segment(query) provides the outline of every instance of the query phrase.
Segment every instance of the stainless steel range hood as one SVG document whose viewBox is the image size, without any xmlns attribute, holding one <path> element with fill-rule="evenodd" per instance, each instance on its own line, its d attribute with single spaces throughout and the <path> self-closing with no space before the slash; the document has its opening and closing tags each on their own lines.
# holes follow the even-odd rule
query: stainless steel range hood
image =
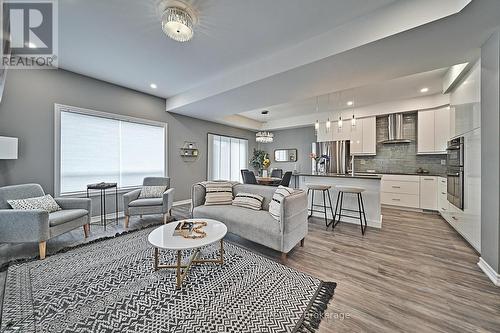
<svg viewBox="0 0 500 333">
<path fill-rule="evenodd" d="M 394 114 L 390 114 L 388 117 L 388 139 L 381 142 L 384 144 L 392 144 L 409 143 L 412 141 L 404 138 L 403 123 L 403 114 L 399 113 Z"/>
</svg>

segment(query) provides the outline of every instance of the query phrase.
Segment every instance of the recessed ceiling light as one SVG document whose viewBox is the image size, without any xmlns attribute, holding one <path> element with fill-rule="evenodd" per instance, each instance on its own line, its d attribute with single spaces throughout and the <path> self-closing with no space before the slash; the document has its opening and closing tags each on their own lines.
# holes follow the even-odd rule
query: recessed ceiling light
<svg viewBox="0 0 500 333">
<path fill-rule="evenodd" d="M 349 106 L 351 106 L 355 103 L 352 101 L 348 101 L 347 104 Z"/>
<path fill-rule="evenodd" d="M 421 93 L 425 93 L 429 91 L 429 88 L 425 87 L 421 89 L 420 90 Z"/>
<path fill-rule="evenodd" d="M 150 86 L 152 89 L 157 89 L 157 85 L 155 83 L 151 83 Z"/>
</svg>

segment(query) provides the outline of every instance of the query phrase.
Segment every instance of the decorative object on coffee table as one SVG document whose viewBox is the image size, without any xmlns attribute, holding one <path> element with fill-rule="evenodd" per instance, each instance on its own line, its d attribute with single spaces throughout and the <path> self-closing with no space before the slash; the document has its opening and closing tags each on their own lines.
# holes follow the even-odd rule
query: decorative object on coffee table
<svg viewBox="0 0 500 333">
<path fill-rule="evenodd" d="M 172 268 L 176 270 L 176 288 L 180 289 L 182 284 L 188 273 L 192 265 L 208 263 L 223 264 L 224 253 L 223 238 L 227 234 L 227 229 L 225 225 L 219 221 L 207 219 L 189 219 L 182 222 L 190 222 L 194 224 L 196 229 L 196 224 L 200 224 L 203 228 L 204 237 L 197 237 L 197 235 L 186 235 L 182 234 L 179 236 L 175 234 L 176 224 L 174 223 L 161 226 L 151 232 L 148 237 L 148 241 L 154 246 L 154 267 L 155 271 L 161 268 Z M 219 257 L 215 259 L 206 259 L 198 258 L 201 247 L 215 243 L 220 241 L 220 248 Z M 176 260 L 175 264 L 159 264 L 159 249 L 172 250 L 176 252 Z M 182 251 L 193 250 L 191 255 L 187 263 L 182 263 Z M 202 231 L 198 229 L 198 232 Z"/>
<path fill-rule="evenodd" d="M 151 259 L 151 246 L 147 240 L 149 233 L 155 228 L 147 228 L 95 243 L 87 244 L 47 258 L 44 262 L 35 261 L 11 265 L 7 271 L 1 324 L 0 331 L 35 332 L 132 332 L 155 333 L 182 332 L 259 332 L 264 327 L 268 333 L 289 332 L 314 332 L 320 324 L 324 312 L 334 293 L 335 283 L 323 281 L 228 242 L 224 243 L 224 265 L 194 265 L 181 290 L 177 290 L 174 271 L 166 270 L 153 271 Z M 204 258 L 217 258 L 219 253 L 218 243 L 199 249 Z M 161 251 L 161 260 L 165 262 L 177 260 L 174 251 Z M 185 250 L 181 259 L 186 260 L 193 250 Z M 327 311 L 332 314 L 339 309 L 333 305 Z"/>
</svg>

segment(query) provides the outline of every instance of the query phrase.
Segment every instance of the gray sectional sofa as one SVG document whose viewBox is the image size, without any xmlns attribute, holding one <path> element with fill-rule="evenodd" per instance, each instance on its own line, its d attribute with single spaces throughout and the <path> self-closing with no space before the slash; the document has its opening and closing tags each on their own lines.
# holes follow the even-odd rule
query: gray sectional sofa
<svg viewBox="0 0 500 333">
<path fill-rule="evenodd" d="M 286 260 L 286 254 L 300 242 L 302 246 L 308 230 L 307 213 L 307 196 L 304 190 L 297 190 L 291 195 L 285 198 L 281 208 L 281 222 L 274 219 L 267 210 L 277 187 L 245 184 L 236 184 L 233 188 L 233 196 L 241 192 L 258 194 L 264 197 L 263 209 L 258 211 L 230 205 L 221 205 L 205 206 L 205 187 L 199 183 L 192 186 L 192 202 L 191 209 L 193 218 L 209 218 L 223 222 L 227 227 L 229 232 L 278 251 L 282 252 L 282 260 Z"/>
</svg>

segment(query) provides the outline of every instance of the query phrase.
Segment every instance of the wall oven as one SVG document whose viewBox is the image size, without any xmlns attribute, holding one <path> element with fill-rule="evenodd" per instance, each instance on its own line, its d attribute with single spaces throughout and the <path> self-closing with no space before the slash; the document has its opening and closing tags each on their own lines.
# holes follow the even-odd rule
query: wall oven
<svg viewBox="0 0 500 333">
<path fill-rule="evenodd" d="M 464 137 L 459 137 L 448 142 L 447 155 L 447 198 L 450 203 L 462 210 L 464 209 Z"/>
</svg>

